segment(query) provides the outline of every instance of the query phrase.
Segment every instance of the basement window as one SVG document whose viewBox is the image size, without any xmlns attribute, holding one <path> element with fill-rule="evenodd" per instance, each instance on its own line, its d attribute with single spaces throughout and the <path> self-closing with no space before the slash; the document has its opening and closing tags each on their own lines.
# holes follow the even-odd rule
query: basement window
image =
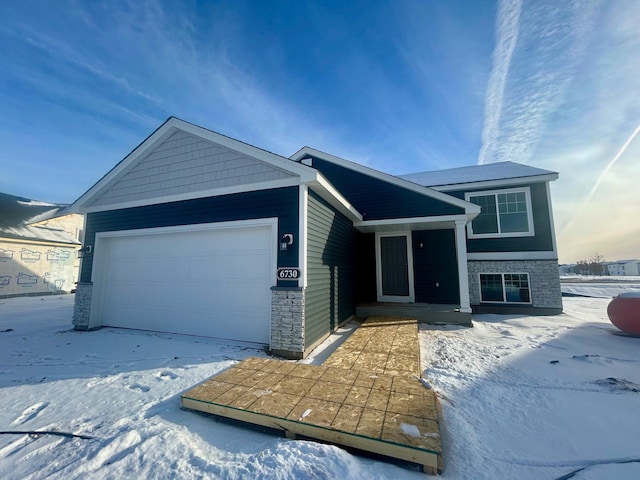
<svg viewBox="0 0 640 480">
<path fill-rule="evenodd" d="M 480 275 L 480 281 L 481 301 L 492 303 L 531 303 L 529 275 L 526 273 L 484 273 Z"/>
</svg>

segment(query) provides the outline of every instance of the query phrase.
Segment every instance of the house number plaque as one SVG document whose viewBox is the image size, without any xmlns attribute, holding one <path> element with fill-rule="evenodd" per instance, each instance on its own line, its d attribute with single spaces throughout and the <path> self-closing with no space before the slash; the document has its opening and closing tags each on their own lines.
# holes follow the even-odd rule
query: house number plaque
<svg viewBox="0 0 640 480">
<path fill-rule="evenodd" d="M 277 276 L 278 280 L 288 280 L 295 281 L 299 279 L 300 275 L 300 270 L 296 268 L 284 267 L 282 268 L 278 268 L 277 272 Z"/>
</svg>

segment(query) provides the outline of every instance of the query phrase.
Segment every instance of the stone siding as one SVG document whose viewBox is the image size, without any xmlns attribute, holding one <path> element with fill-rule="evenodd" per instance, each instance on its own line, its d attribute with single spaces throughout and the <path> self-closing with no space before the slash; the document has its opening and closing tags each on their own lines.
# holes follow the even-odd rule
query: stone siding
<svg viewBox="0 0 640 480">
<path fill-rule="evenodd" d="M 298 287 L 291 288 L 285 287 L 272 287 L 271 320 L 271 328 L 270 349 L 275 354 L 289 358 L 303 358 L 305 347 L 305 290 Z"/>
<path fill-rule="evenodd" d="M 88 330 L 89 328 L 90 313 L 91 307 L 93 282 L 78 282 L 76 287 L 75 300 L 73 315 L 73 325 L 76 330 Z"/>
<path fill-rule="evenodd" d="M 475 305 L 481 304 L 479 277 L 479 273 L 528 273 L 530 282 L 531 306 L 535 308 L 562 308 L 562 300 L 558 264 L 556 260 L 513 260 L 511 261 L 468 261 L 468 266 L 470 297 L 470 304 Z"/>
</svg>

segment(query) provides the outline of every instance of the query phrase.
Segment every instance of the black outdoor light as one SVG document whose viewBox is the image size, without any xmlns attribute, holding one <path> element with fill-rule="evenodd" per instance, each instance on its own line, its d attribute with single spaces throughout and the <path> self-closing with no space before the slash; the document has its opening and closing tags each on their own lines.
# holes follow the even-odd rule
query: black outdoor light
<svg viewBox="0 0 640 480">
<path fill-rule="evenodd" d="M 282 235 L 282 237 L 280 241 L 280 251 L 287 251 L 289 246 L 293 245 L 293 241 L 294 237 L 293 234 L 287 233 Z"/>
<path fill-rule="evenodd" d="M 87 255 L 92 253 L 92 245 L 83 245 L 78 251 L 78 258 L 81 258 Z"/>
</svg>

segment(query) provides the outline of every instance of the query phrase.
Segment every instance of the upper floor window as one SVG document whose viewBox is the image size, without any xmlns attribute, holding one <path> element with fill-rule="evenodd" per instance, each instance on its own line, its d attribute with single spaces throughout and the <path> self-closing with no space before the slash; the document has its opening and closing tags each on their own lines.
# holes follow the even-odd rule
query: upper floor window
<svg viewBox="0 0 640 480">
<path fill-rule="evenodd" d="M 531 207 L 530 188 L 524 188 L 479 192 L 466 193 L 464 199 L 481 207 L 481 212 L 472 222 L 469 226 L 469 238 L 530 236 L 534 235 L 533 221 Z"/>
</svg>

